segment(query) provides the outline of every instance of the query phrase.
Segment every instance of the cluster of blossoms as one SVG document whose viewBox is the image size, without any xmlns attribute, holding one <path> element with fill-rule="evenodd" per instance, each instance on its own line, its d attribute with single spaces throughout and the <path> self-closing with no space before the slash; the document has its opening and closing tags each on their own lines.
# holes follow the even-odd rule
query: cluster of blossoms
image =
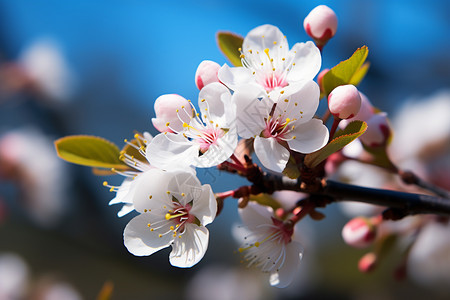
<svg viewBox="0 0 450 300">
<path fill-rule="evenodd" d="M 235 55 L 240 57 L 240 63 L 232 67 L 211 61 L 202 61 L 195 75 L 195 83 L 199 90 L 197 105 L 177 94 L 161 95 L 155 102 L 155 115 L 151 122 L 160 133 L 154 137 L 148 133 L 136 134 L 121 153 L 120 160 L 127 165 L 127 169 L 114 171 L 126 177 L 119 187 L 103 182 L 117 195 L 109 204 L 122 204 L 119 217 L 134 211 L 136 215 L 124 229 L 124 244 L 131 253 L 138 256 L 150 255 L 171 245 L 170 262 L 175 267 L 192 267 L 202 259 L 208 246 L 209 232 L 206 226 L 214 221 L 226 197 L 239 198 L 239 213 L 246 229 L 244 241 L 238 250 L 248 266 L 254 266 L 269 274 L 270 285 L 283 288 L 292 283 L 304 252 L 299 242 L 296 224 L 307 215 L 318 221 L 325 216 L 315 209 L 340 199 L 324 192 L 324 177 L 333 175 L 344 161 L 351 159 L 381 167 L 402 177 L 402 173 L 389 159 L 386 150 L 392 135 L 386 114 L 375 108 L 355 86 L 365 73 L 362 59 L 359 68 L 351 71 L 360 78 L 330 87 L 335 72 L 340 71 L 324 69 L 320 74 L 322 48 L 337 31 L 337 17 L 330 8 L 322 5 L 313 10 L 304 20 L 304 28 L 314 41 L 294 44 L 290 49 L 287 39 L 277 27 L 270 25 L 257 26 L 247 34 Z M 247 178 L 253 185 L 215 194 L 207 183 L 203 185 L 196 176 L 196 168 L 212 167 L 232 172 Z M 350 245 L 362 248 L 373 244 L 384 215 L 376 215 L 369 218 L 355 218 L 343 228 L 343 238 Z M 269 194 L 281 190 L 305 192 L 305 196 L 288 207 L 279 207 L 249 197 L 264 193 Z M 357 145 L 373 156 L 369 159 L 350 155 L 349 147 L 341 148 L 358 138 L 351 146 Z M 327 97 L 328 109 L 321 120 L 316 116 L 321 96 Z M 362 260 L 360 267 L 363 271 L 370 268 L 375 260 L 373 255 Z M 267 172 L 251 161 L 253 152 Z M 329 131 L 325 124 L 332 115 L 334 120 Z"/>
</svg>

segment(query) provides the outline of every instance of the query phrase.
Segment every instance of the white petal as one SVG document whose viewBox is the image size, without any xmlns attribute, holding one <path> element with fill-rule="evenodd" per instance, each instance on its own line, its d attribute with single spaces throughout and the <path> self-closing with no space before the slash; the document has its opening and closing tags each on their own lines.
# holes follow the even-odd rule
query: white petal
<svg viewBox="0 0 450 300">
<path fill-rule="evenodd" d="M 168 183 L 173 175 L 171 173 L 160 170 L 155 168 L 145 172 L 136 178 L 136 186 L 135 191 L 133 197 L 133 203 L 137 211 L 142 213 L 146 210 L 150 209 L 161 208 L 165 205 L 170 205 L 171 202 L 167 194 L 168 187 Z"/>
<path fill-rule="evenodd" d="M 273 211 L 271 207 L 261 205 L 257 203 L 253 202 L 249 202 L 246 207 L 238 210 L 243 223 L 247 226 L 249 230 L 253 231 L 258 228 L 259 225 L 270 224 L 272 223 L 271 217 L 273 216 Z"/>
<path fill-rule="evenodd" d="M 286 259 L 283 265 L 278 272 L 271 273 L 270 278 L 270 284 L 279 288 L 283 288 L 289 285 L 295 277 L 295 273 L 297 272 L 299 268 L 302 255 L 303 249 L 299 243 L 293 241 L 286 245 Z"/>
<path fill-rule="evenodd" d="M 205 226 L 211 223 L 214 219 L 216 215 L 217 211 L 217 202 L 215 198 L 212 190 L 210 186 L 206 184 L 201 187 L 201 195 L 194 197 L 195 201 L 193 202 L 193 206 L 190 213 L 197 217 L 202 225 Z"/>
<path fill-rule="evenodd" d="M 152 218 L 150 214 L 141 214 L 132 219 L 125 228 L 124 233 L 124 243 L 129 252 L 137 256 L 141 256 L 150 255 L 160 250 L 169 246 L 174 239 L 171 233 L 160 236 L 158 235 L 170 231 L 171 222 L 167 221 L 165 225 L 158 230 L 151 231 L 148 225 L 160 220 Z"/>
<path fill-rule="evenodd" d="M 157 134 L 146 148 L 146 156 L 151 165 L 158 168 L 166 170 L 175 170 L 184 169 L 190 166 L 198 155 L 199 147 L 193 142 L 189 141 L 181 134 L 166 133 L 168 134 Z"/>
<path fill-rule="evenodd" d="M 134 210 L 134 205 L 132 204 L 124 204 L 120 211 L 117 213 L 118 217 L 122 217 L 131 212 Z"/>
<path fill-rule="evenodd" d="M 203 155 L 199 156 L 193 164 L 197 167 L 207 168 L 208 167 L 216 166 L 221 163 L 228 159 L 234 152 L 237 146 L 238 139 L 235 126 L 233 127 L 221 138 L 214 143 L 209 148 Z"/>
<path fill-rule="evenodd" d="M 182 205 L 186 204 L 194 199 L 198 198 L 201 194 L 201 184 L 197 177 L 193 174 L 186 172 L 178 171 L 176 172 L 172 172 L 173 176 L 169 180 L 167 184 L 167 190 L 174 196 L 179 200 Z M 186 196 L 182 196 L 183 193 Z"/>
<path fill-rule="evenodd" d="M 126 178 L 120 186 L 116 194 L 116 197 L 112 199 L 109 203 L 109 205 L 111 205 L 121 203 L 132 203 L 132 194 L 128 195 L 132 189 L 135 182 L 134 180 L 127 178 Z"/>
<path fill-rule="evenodd" d="M 257 136 L 254 141 L 254 149 L 256 154 L 258 158 L 265 167 L 273 171 L 278 172 L 282 172 L 285 167 L 290 155 L 288 150 L 277 142 L 275 138 L 262 138 Z"/>
<path fill-rule="evenodd" d="M 292 120 L 297 119 L 296 125 L 307 122 L 313 118 L 316 112 L 319 105 L 320 89 L 318 85 L 313 81 L 307 81 L 302 83 L 288 86 L 285 90 L 286 90 L 284 97 L 281 97 L 277 104 L 277 111 L 286 111 L 285 116 L 290 118 Z M 283 101 L 288 98 L 288 102 Z"/>
<path fill-rule="evenodd" d="M 252 71 L 246 68 L 242 67 L 234 67 L 230 68 L 228 65 L 224 64 L 219 70 L 218 75 L 219 80 L 229 88 L 234 91 L 235 91 L 244 85 L 248 84 L 255 81 L 255 80 L 252 74 Z"/>
<path fill-rule="evenodd" d="M 293 46 L 289 53 L 290 55 L 294 56 L 293 61 L 296 64 L 292 68 L 288 74 L 287 79 L 288 83 L 295 82 L 306 80 L 312 80 L 316 75 L 319 71 L 321 66 L 321 57 L 320 50 L 315 46 L 313 42 L 309 41 L 305 43 L 298 43 Z"/>
<path fill-rule="evenodd" d="M 209 232 L 207 228 L 198 226 L 194 224 L 186 224 L 185 231 L 181 236 L 181 238 L 177 238 L 174 240 L 173 249 L 170 255 L 170 263 L 174 266 L 178 267 L 185 268 L 191 267 L 198 263 L 203 257 L 206 252 L 208 245 L 209 236 Z"/>
<path fill-rule="evenodd" d="M 231 94 L 228 88 L 222 84 L 217 82 L 215 82 L 205 86 L 199 93 L 199 101 L 198 103 L 200 110 L 202 116 L 206 115 L 209 117 L 206 119 L 202 119 L 206 122 L 212 121 L 222 127 L 228 128 L 231 122 L 229 121 L 234 121 L 235 117 L 235 111 L 231 104 Z"/>
<path fill-rule="evenodd" d="M 293 138 L 295 135 L 295 139 L 288 140 L 288 146 L 293 150 L 302 153 L 307 154 L 318 150 L 327 144 L 329 137 L 329 133 L 327 127 L 323 124 L 321 120 L 317 119 L 313 119 L 308 122 L 301 124 L 297 126 L 290 132 L 284 137 L 289 138 Z"/>
<path fill-rule="evenodd" d="M 289 47 L 286 39 L 283 33 L 279 29 L 278 27 L 271 25 L 262 25 L 251 30 L 247 35 L 244 40 L 243 45 L 244 52 L 250 49 L 254 51 L 258 51 L 264 54 L 263 52 L 265 48 L 269 49 L 269 53 L 272 57 L 276 57 L 280 56 L 278 52 L 285 52 Z"/>
<path fill-rule="evenodd" d="M 255 85 L 249 85 L 244 88 L 234 93 L 231 100 L 236 104 L 237 121 L 236 123 L 239 136 L 246 138 L 250 138 L 260 134 L 265 127 L 265 123 L 264 118 L 268 116 L 272 108 L 273 103 L 270 99 L 266 97 L 265 92 L 259 87 Z"/>
</svg>

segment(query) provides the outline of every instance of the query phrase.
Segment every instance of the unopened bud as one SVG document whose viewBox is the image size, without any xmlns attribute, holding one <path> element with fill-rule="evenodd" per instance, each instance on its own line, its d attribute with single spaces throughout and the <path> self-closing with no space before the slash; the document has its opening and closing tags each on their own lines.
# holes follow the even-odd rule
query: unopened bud
<svg viewBox="0 0 450 300">
<path fill-rule="evenodd" d="M 370 118 L 366 121 L 368 126 L 368 127 L 365 133 L 359 137 L 362 143 L 369 147 L 379 147 L 386 146 L 389 142 L 392 134 L 391 127 L 388 121 L 387 114 L 383 112 L 375 114 Z"/>
<path fill-rule="evenodd" d="M 215 82 L 219 82 L 218 75 L 217 75 L 220 68 L 220 65 L 214 61 L 204 60 L 199 65 L 196 72 L 195 77 L 195 82 L 198 89 L 200 90 L 205 86 L 210 83 Z"/>
<path fill-rule="evenodd" d="M 369 221 L 371 220 L 361 217 L 356 217 L 348 222 L 343 228 L 342 232 L 342 236 L 345 242 L 349 245 L 356 248 L 366 248 L 372 244 L 376 236 L 376 227 Z"/>
<path fill-rule="evenodd" d="M 323 70 L 318 74 L 317 79 L 317 81 L 319 85 L 321 92 L 323 92 L 324 91 L 322 83 L 323 78 L 325 75 L 330 69 L 327 68 Z"/>
<path fill-rule="evenodd" d="M 360 92 L 359 92 L 361 100 L 361 106 L 359 111 L 353 118 L 345 119 L 347 120 L 342 120 L 339 124 L 340 128 L 344 129 L 349 123 L 355 120 L 366 121 L 370 119 L 375 113 L 375 109 L 366 95 Z"/>
<path fill-rule="evenodd" d="M 376 266 L 377 261 L 377 257 L 375 253 L 370 252 L 365 255 L 359 260 L 358 267 L 359 271 L 363 273 L 368 273 L 374 270 Z"/>
<path fill-rule="evenodd" d="M 190 103 L 183 97 L 179 95 L 175 94 L 166 94 L 157 98 L 155 102 L 154 107 L 156 118 L 152 118 L 152 122 L 155 128 L 161 132 L 166 132 L 181 131 L 183 128 L 183 123 L 189 123 L 192 112 Z"/>
<path fill-rule="evenodd" d="M 306 17 L 303 24 L 306 32 L 309 36 L 313 38 L 317 46 L 320 50 L 328 41 L 328 40 L 334 36 L 336 32 L 338 23 L 337 17 L 334 11 L 327 6 L 323 5 L 319 5 L 312 10 Z"/>
<path fill-rule="evenodd" d="M 343 85 L 337 87 L 329 94 L 328 99 L 328 103 L 330 112 L 336 117 L 340 119 L 346 119 L 354 117 L 359 111 L 361 106 L 361 98 L 359 93 L 357 89 L 354 85 Z"/>
</svg>

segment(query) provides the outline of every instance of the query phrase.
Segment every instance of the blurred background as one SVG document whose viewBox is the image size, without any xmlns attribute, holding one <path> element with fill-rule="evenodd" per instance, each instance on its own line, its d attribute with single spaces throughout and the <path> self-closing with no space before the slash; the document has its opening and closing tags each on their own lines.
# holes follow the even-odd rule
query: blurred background
<svg viewBox="0 0 450 300">
<path fill-rule="evenodd" d="M 357 264 L 364 251 L 351 249 L 343 243 L 339 232 L 347 219 L 336 205 L 324 209 L 327 219 L 322 222 L 305 221 L 301 223 L 305 252 L 301 274 L 289 288 L 282 290 L 269 287 L 267 278 L 239 264 L 240 257 L 234 252 L 240 245 L 233 239 L 231 228 L 239 223 L 235 200 L 228 200 L 222 213 L 210 227 L 210 245 L 204 259 L 192 269 L 179 269 L 169 266 L 167 249 L 149 257 L 135 257 L 127 252 L 122 239 L 123 229 L 132 216 L 116 217 L 119 207 L 107 205 L 114 195 L 101 185 L 105 179 L 119 185 L 122 178 L 96 177 L 90 170 L 58 160 L 53 145 L 54 140 L 65 135 L 88 134 L 104 137 L 122 146 L 124 138 L 131 138 L 135 130 L 157 133 L 151 124 L 154 100 L 162 94 L 176 93 L 196 102 L 198 91 L 193 81 L 198 63 L 208 58 L 221 64 L 228 63 L 217 47 L 215 36 L 218 30 L 232 31 L 244 36 L 254 27 L 268 23 L 278 26 L 291 44 L 310 40 L 303 29 L 303 19 L 316 5 L 325 4 L 335 10 L 339 20 L 337 35 L 323 48 L 323 68 L 329 68 L 349 57 L 359 46 L 368 45 L 371 69 L 359 88 L 376 106 L 393 118 L 407 106 L 435 99 L 449 112 L 450 88 L 450 2 L 437 0 L 421 1 L 319 1 L 209 0 L 189 1 L 99 0 L 95 1 L 19 0 L 2 0 L 0 7 L 0 299 L 95 299 L 103 288 L 113 286 L 112 299 L 334 299 L 397 299 L 401 297 L 437 299 L 449 299 L 450 291 L 439 279 L 432 281 L 409 277 L 398 283 L 392 276 L 396 258 L 389 259 L 372 274 L 359 274 Z M 213 170 L 197 170 L 201 182 L 211 184 L 215 192 L 222 192 L 246 183 L 236 177 Z M 428 116 L 423 109 L 412 122 L 416 124 L 431 122 L 443 128 L 448 137 L 448 122 Z M 443 257 L 450 261 L 449 246 Z"/>
</svg>

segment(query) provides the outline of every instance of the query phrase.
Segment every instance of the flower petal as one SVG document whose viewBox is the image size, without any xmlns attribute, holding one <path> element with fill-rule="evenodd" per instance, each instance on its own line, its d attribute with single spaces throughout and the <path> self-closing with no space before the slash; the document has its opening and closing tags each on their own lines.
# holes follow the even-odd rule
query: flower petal
<svg viewBox="0 0 450 300">
<path fill-rule="evenodd" d="M 169 256 L 170 263 L 174 266 L 182 268 L 186 268 L 191 267 L 198 263 L 203 257 L 206 252 L 208 245 L 209 237 L 209 233 L 208 229 L 204 227 L 200 227 L 194 224 L 186 224 L 185 231 L 181 236 L 181 238 L 176 238 L 173 245 L 172 244 L 173 249 Z"/>
<path fill-rule="evenodd" d="M 284 112 L 285 110 L 285 116 L 290 118 L 292 120 L 296 119 L 296 125 L 307 122 L 313 118 L 316 112 L 319 105 L 320 89 L 318 85 L 313 81 L 305 81 L 307 82 L 300 83 L 293 85 L 288 86 L 285 90 L 286 91 L 284 97 L 281 97 L 277 103 L 277 111 Z M 288 99 L 288 102 L 283 100 Z"/>
<path fill-rule="evenodd" d="M 200 110 L 202 116 L 206 115 L 208 117 L 203 119 L 204 122 L 208 122 L 212 121 L 220 127 L 224 128 L 228 128 L 235 118 L 235 111 L 232 106 L 231 99 L 231 94 L 228 88 L 222 84 L 217 82 L 215 82 L 205 86 L 199 93 L 199 101 L 198 103 Z"/>
<path fill-rule="evenodd" d="M 121 209 L 117 214 L 118 217 L 122 217 L 131 212 L 134 210 L 134 205 L 132 204 L 124 204 Z"/>
<path fill-rule="evenodd" d="M 295 273 L 297 272 L 299 268 L 303 250 L 302 246 L 297 242 L 293 241 L 286 245 L 286 256 L 285 261 L 283 265 L 278 272 L 271 273 L 270 278 L 270 284 L 279 288 L 283 288 L 289 285 L 295 277 Z"/>
<path fill-rule="evenodd" d="M 203 155 L 197 157 L 193 165 L 204 168 L 215 166 L 223 162 L 229 158 L 234 152 L 237 146 L 238 139 L 235 127 L 232 127 L 224 136 L 220 138 L 213 144 L 209 148 Z"/>
<path fill-rule="evenodd" d="M 242 138 L 250 138 L 260 134 L 265 127 L 265 123 L 264 118 L 269 115 L 273 105 L 273 103 L 270 99 L 266 97 L 265 92 L 259 87 L 255 85 L 248 85 L 242 89 L 234 93 L 232 99 L 236 106 L 237 119 L 236 122 L 238 133 Z"/>
<path fill-rule="evenodd" d="M 305 43 L 298 43 L 293 46 L 289 53 L 289 55 L 293 56 L 292 61 L 296 65 L 293 65 L 287 76 L 288 83 L 295 82 L 306 80 L 312 80 L 316 75 L 319 71 L 321 66 L 321 57 L 320 50 L 315 46 L 313 42 L 309 41 Z"/>
<path fill-rule="evenodd" d="M 306 154 L 313 152 L 320 149 L 327 144 L 329 137 L 329 133 L 327 127 L 323 124 L 321 120 L 317 119 L 311 119 L 309 122 L 301 124 L 295 127 L 292 131 L 285 135 L 286 138 L 293 138 L 287 142 L 290 148 L 295 151 Z"/>
<path fill-rule="evenodd" d="M 172 242 L 174 238 L 173 238 L 172 234 L 162 234 L 169 231 L 170 231 L 171 222 L 163 220 L 164 216 L 159 220 L 151 217 L 155 215 L 153 215 L 146 213 L 137 216 L 130 221 L 125 228 L 124 233 L 124 243 L 129 252 L 137 256 L 143 256 L 150 255 L 160 250 L 169 246 Z M 152 232 L 148 225 L 159 221 L 164 222 L 162 227 Z"/>
<path fill-rule="evenodd" d="M 224 64 L 219 70 L 218 75 L 219 80 L 224 84 L 230 89 L 234 91 L 238 90 L 242 86 L 250 83 L 255 81 L 255 80 L 252 74 L 252 71 L 246 68 L 242 67 L 234 67 L 230 68 L 228 65 Z"/>
<path fill-rule="evenodd" d="M 135 185 L 134 186 L 135 181 L 133 179 L 127 178 L 126 178 L 120 186 L 116 194 L 116 197 L 112 199 L 109 203 L 109 205 L 112 205 L 120 203 L 132 203 L 132 197 L 131 193 L 130 195 L 128 194 L 134 189 Z"/>
<path fill-rule="evenodd" d="M 158 209 L 166 205 L 170 205 L 171 202 L 166 192 L 168 190 L 167 186 L 169 181 L 173 174 L 155 168 L 145 172 L 136 178 L 136 186 L 134 194 L 132 198 L 136 210 L 141 213 L 146 210 L 153 209 Z"/>
<path fill-rule="evenodd" d="M 197 217 L 202 225 L 205 226 L 211 223 L 214 219 L 216 215 L 217 211 L 217 202 L 214 196 L 214 194 L 210 186 L 206 184 L 201 187 L 201 194 L 195 196 L 192 208 L 189 213 Z"/>
<path fill-rule="evenodd" d="M 271 207 L 261 205 L 257 203 L 253 202 L 249 202 L 247 206 L 238 210 L 240 217 L 243 222 L 251 231 L 255 231 L 258 226 L 272 223 L 273 211 Z"/>
<path fill-rule="evenodd" d="M 155 167 L 166 170 L 174 170 L 185 169 L 190 166 L 198 155 L 199 147 L 193 142 L 189 141 L 181 134 L 165 133 L 167 134 L 157 134 L 146 148 L 146 156 L 150 164 Z"/>
<path fill-rule="evenodd" d="M 275 138 L 263 138 L 256 136 L 254 142 L 254 149 L 256 154 L 258 158 L 265 167 L 273 171 L 278 172 L 282 172 L 285 167 L 290 155 L 288 150 L 277 142 Z"/>
<path fill-rule="evenodd" d="M 258 51 L 264 54 L 264 49 L 269 49 L 269 54 L 273 57 L 277 57 L 281 56 L 281 52 L 285 53 L 289 47 L 288 43 L 283 33 L 279 29 L 278 27 L 271 25 L 262 25 L 255 28 L 248 33 L 244 40 L 242 48 L 243 48 L 245 52 L 249 50 Z"/>
<path fill-rule="evenodd" d="M 172 195 L 176 197 L 183 206 L 194 199 L 200 196 L 201 192 L 201 184 L 198 178 L 194 175 L 188 172 L 176 171 L 177 172 L 172 172 L 172 176 L 169 180 L 167 184 L 167 189 Z M 184 194 L 186 196 L 181 196 Z"/>
</svg>

